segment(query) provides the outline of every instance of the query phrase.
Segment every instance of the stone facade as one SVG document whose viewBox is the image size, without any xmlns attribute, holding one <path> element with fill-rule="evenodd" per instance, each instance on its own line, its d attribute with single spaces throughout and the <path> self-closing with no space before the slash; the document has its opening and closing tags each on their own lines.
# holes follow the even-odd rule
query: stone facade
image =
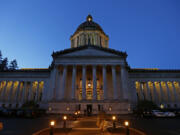
<svg viewBox="0 0 180 135">
<path fill-rule="evenodd" d="M 49 69 L 23 69 L 12 71 L 6 71 L 0 72 L 0 105 L 6 107 L 17 108 L 26 102 L 31 101 L 37 102 L 42 108 L 46 108 L 49 113 L 73 113 L 78 110 L 85 112 L 96 114 L 100 111 L 105 111 L 109 114 L 124 114 L 131 113 L 133 108 L 139 100 L 149 100 L 154 102 L 158 105 L 163 105 L 169 108 L 180 108 L 180 70 L 170 70 L 148 69 L 133 69 L 129 67 L 126 60 L 127 53 L 108 48 L 108 37 L 97 23 L 94 23 L 91 16 L 88 16 L 86 22 L 79 26 L 75 33 L 71 37 L 71 48 L 52 53 L 53 60 Z M 75 41 L 79 35 L 80 37 L 79 41 Z M 101 36 L 101 41 L 96 37 Z M 82 35 L 90 34 L 90 36 L 84 36 Z M 97 35 L 94 37 L 91 35 Z"/>
</svg>

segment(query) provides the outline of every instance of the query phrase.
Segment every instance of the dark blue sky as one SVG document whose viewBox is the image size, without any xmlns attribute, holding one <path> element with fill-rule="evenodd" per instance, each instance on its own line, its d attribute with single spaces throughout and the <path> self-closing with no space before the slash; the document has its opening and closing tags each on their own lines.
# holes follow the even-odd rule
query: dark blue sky
<svg viewBox="0 0 180 135">
<path fill-rule="evenodd" d="M 118 50 L 128 52 L 128 63 L 133 68 L 150 68 L 173 69 L 180 69 L 180 0 L 0 0 L 0 49 L 4 55 L 10 59 L 8 60 L 17 59 L 20 68 L 45 68 L 49 66 L 52 60 L 51 56 L 52 52 L 64 49 L 70 47 L 70 36 L 75 31 L 79 24 L 85 21 L 86 17 L 89 13 L 93 16 L 94 21 L 101 25 L 105 33 L 109 35 L 109 47 Z"/>
</svg>

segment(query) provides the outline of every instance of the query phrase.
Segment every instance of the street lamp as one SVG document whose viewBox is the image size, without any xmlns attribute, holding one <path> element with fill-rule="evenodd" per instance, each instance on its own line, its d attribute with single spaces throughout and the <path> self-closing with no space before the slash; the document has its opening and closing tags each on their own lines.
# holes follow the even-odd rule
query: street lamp
<svg viewBox="0 0 180 135">
<path fill-rule="evenodd" d="M 63 123 L 63 128 L 66 128 L 66 124 L 67 116 L 65 114 L 63 117 L 64 125 Z"/>
<path fill-rule="evenodd" d="M 127 121 L 125 121 L 124 124 L 126 128 L 126 135 L 129 135 L 129 122 Z"/>
<path fill-rule="evenodd" d="M 116 126 L 116 122 L 115 124 L 116 118 L 117 117 L 113 115 L 112 117 L 113 123 L 113 127 L 115 130 Z"/>
<path fill-rule="evenodd" d="M 55 121 L 53 120 L 51 121 L 50 122 L 50 135 L 53 135 L 53 128 L 55 125 Z"/>
</svg>

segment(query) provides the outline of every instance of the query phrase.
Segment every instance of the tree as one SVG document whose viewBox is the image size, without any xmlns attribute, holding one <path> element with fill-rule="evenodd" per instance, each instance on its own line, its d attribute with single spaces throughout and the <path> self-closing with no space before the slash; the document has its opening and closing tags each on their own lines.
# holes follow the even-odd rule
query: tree
<svg viewBox="0 0 180 135">
<path fill-rule="evenodd" d="M 1 63 L 0 69 L 1 71 L 8 70 L 8 58 L 7 57 L 2 60 L 2 65 Z"/>
<path fill-rule="evenodd" d="M 9 69 L 10 70 L 16 70 L 18 68 L 16 59 L 14 59 L 14 60 L 10 62 Z"/>
<path fill-rule="evenodd" d="M 12 61 L 11 62 L 9 66 L 8 63 L 8 58 L 6 57 L 3 59 L 1 51 L 0 52 L 0 71 L 11 70 L 16 70 L 18 67 L 16 59 L 15 59 Z"/>
<path fill-rule="evenodd" d="M 39 106 L 36 102 L 32 101 L 29 101 L 25 102 L 22 106 L 22 108 L 27 109 L 38 109 L 39 107 Z"/>
<path fill-rule="evenodd" d="M 2 63 L 2 59 L 3 61 L 1 50 L 0 52 L 0 66 Z"/>
</svg>

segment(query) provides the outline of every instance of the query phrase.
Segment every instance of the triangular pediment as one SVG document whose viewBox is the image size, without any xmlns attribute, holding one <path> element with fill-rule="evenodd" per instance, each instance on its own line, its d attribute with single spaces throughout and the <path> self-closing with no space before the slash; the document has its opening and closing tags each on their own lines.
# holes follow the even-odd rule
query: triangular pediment
<svg viewBox="0 0 180 135">
<path fill-rule="evenodd" d="M 98 50 L 94 48 L 86 48 L 86 49 L 74 51 L 74 52 L 67 53 L 62 56 L 118 56 L 112 53 L 107 52 L 100 50 Z"/>
<path fill-rule="evenodd" d="M 65 49 L 65 50 L 54 53 L 53 54 L 52 56 L 55 57 L 61 57 L 65 56 L 69 57 L 73 56 L 72 57 L 99 57 L 125 57 L 127 56 L 126 53 L 122 52 L 112 49 L 99 47 L 98 46 L 88 45 L 90 46 L 86 45 L 88 46 L 83 46 L 75 48 Z"/>
</svg>

